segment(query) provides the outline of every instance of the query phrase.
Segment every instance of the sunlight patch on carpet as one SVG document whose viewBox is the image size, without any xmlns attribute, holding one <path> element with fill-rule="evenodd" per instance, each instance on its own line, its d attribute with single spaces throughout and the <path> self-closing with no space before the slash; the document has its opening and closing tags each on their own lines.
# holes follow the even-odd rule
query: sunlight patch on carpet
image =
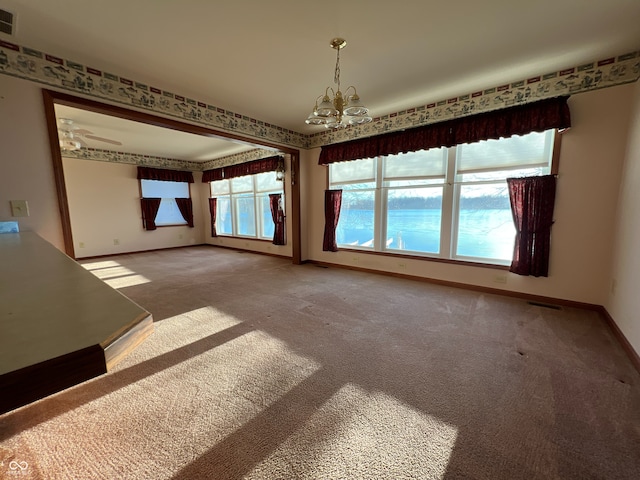
<svg viewBox="0 0 640 480">
<path fill-rule="evenodd" d="M 148 339 L 116 366 L 116 371 L 167 353 L 179 348 L 185 348 L 189 345 L 202 339 L 225 331 L 242 323 L 239 319 L 211 306 L 205 306 L 163 320 L 154 324 L 155 328 L 154 332 Z"/>
<path fill-rule="evenodd" d="M 113 261 L 100 262 L 84 264 L 83 267 L 113 288 L 118 289 L 152 282 L 148 278 Z"/>
<path fill-rule="evenodd" d="M 146 352 L 148 363 L 142 362 L 114 375 L 110 374 L 45 400 L 50 406 L 43 409 L 49 412 L 59 406 L 66 410 L 23 431 L 7 443 L 7 448 L 51 479 L 76 478 L 171 478 L 188 464 L 240 432 L 246 433 L 249 424 L 249 436 L 262 434 L 261 422 L 268 420 L 263 414 L 320 368 L 317 363 L 298 354 L 284 342 L 261 331 L 251 331 L 212 348 L 198 347 L 193 351 L 182 351 L 177 358 L 168 357 L 155 364 L 155 347 Z M 197 328 L 197 320 L 182 316 L 172 325 L 161 321 L 160 343 L 180 336 L 185 325 Z M 97 389 L 104 393 L 88 401 L 82 399 Z M 63 406 L 76 403 L 71 410 Z M 134 375 L 129 382 L 129 372 Z"/>
<path fill-rule="evenodd" d="M 370 392 L 356 385 L 348 384 L 342 388 L 327 402 L 302 426 L 250 473 L 249 478 L 268 478 L 277 473 L 285 478 L 323 478 L 406 478 L 407 472 L 412 472 L 416 478 L 443 478 L 456 443 L 458 428 L 422 411 L 418 410 L 383 392 Z"/>
<path fill-rule="evenodd" d="M 108 268 L 121 266 L 121 264 L 115 261 L 110 260 L 108 261 L 104 261 L 84 263 L 81 259 L 80 261 L 81 265 L 87 270 L 91 271 L 96 270 Z"/>
</svg>

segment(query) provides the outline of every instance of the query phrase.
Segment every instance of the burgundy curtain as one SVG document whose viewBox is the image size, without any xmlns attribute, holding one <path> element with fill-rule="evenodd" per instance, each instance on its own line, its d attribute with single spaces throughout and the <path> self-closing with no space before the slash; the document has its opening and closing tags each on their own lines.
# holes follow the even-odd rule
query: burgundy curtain
<svg viewBox="0 0 640 480">
<path fill-rule="evenodd" d="M 262 173 L 273 171 L 277 169 L 278 164 L 283 158 L 281 155 L 265 158 L 243 163 L 219 168 L 211 170 L 207 170 L 203 172 L 202 182 L 207 183 L 212 181 Z"/>
<path fill-rule="evenodd" d="M 342 196 L 342 190 L 325 190 L 325 224 L 323 244 L 323 251 L 338 251 L 336 240 L 336 231 L 339 219 Z"/>
<path fill-rule="evenodd" d="M 209 198 L 209 206 L 211 221 L 211 236 L 213 237 L 217 237 L 216 224 L 217 202 L 217 198 Z"/>
<path fill-rule="evenodd" d="M 325 165 L 341 161 L 346 161 L 429 149 L 439 147 L 450 147 L 455 145 L 530 133 L 536 131 L 542 131 L 554 128 L 565 129 L 571 126 L 569 107 L 567 101 L 569 97 L 564 96 L 460 118 L 414 128 L 331 145 L 323 146 L 320 154 L 319 165 Z"/>
<path fill-rule="evenodd" d="M 180 212 L 187 223 L 189 227 L 193 228 L 194 226 L 193 211 L 192 198 L 175 198 L 176 203 Z"/>
<path fill-rule="evenodd" d="M 553 223 L 553 215 L 556 187 L 556 175 L 541 176 L 524 178 L 507 178 L 511 207 L 516 230 L 516 238 L 513 258 L 510 271 L 520 275 L 542 276 L 547 277 L 549 260 L 551 227 Z"/>
<path fill-rule="evenodd" d="M 157 228 L 155 223 L 155 219 L 161 202 L 161 198 L 141 198 L 142 217 L 143 221 L 143 227 L 147 230 L 154 230 Z"/>
<path fill-rule="evenodd" d="M 270 208 L 275 227 L 273 241 L 273 245 L 285 245 L 285 216 L 281 204 L 281 194 L 269 194 Z"/>
<path fill-rule="evenodd" d="M 147 167 L 137 166 L 138 172 L 137 178 L 139 179 L 168 181 L 179 182 L 194 183 L 194 180 L 192 172 Z"/>
</svg>

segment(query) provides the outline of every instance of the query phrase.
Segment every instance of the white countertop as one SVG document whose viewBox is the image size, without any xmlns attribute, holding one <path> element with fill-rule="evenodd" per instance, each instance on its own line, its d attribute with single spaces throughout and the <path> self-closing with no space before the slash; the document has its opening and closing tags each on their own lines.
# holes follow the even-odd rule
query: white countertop
<svg viewBox="0 0 640 480">
<path fill-rule="evenodd" d="M 72 259 L 32 232 L 0 234 L 0 375 L 97 344 L 105 345 L 116 336 L 149 314 L 145 310 L 93 275 Z"/>
</svg>

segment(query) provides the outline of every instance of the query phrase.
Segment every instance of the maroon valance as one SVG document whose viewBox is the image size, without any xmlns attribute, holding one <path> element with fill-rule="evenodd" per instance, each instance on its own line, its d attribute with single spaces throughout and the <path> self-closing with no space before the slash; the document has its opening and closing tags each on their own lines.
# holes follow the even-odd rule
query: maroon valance
<svg viewBox="0 0 640 480">
<path fill-rule="evenodd" d="M 337 162 L 382 156 L 441 147 L 449 147 L 460 144 L 467 143 L 544 131 L 554 128 L 565 129 L 571 126 L 570 113 L 567 101 L 569 96 L 562 96 L 475 115 L 463 117 L 401 131 L 393 132 L 322 147 L 319 160 L 319 165 L 326 165 Z"/>
<path fill-rule="evenodd" d="M 202 183 L 207 183 L 212 181 L 257 174 L 274 171 L 277 169 L 279 163 L 283 157 L 278 155 L 235 165 L 228 166 L 210 170 L 203 171 Z"/>
<path fill-rule="evenodd" d="M 182 171 L 138 166 L 138 179 L 168 181 L 194 183 L 194 180 L 192 172 L 186 171 Z"/>
<path fill-rule="evenodd" d="M 224 168 L 216 168 L 218 169 L 206 170 L 203 173 L 202 179 L 202 183 L 208 183 L 214 181 L 221 180 L 224 178 L 223 173 Z"/>
</svg>

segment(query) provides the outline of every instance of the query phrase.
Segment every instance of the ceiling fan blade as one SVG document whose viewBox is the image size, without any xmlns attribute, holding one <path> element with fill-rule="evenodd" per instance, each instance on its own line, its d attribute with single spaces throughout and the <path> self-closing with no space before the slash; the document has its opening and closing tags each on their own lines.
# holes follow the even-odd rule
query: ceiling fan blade
<svg viewBox="0 0 640 480">
<path fill-rule="evenodd" d="M 74 137 L 74 140 L 80 143 L 81 147 L 84 148 L 88 148 L 88 146 L 87 144 L 82 138 L 78 137 Z"/>
<path fill-rule="evenodd" d="M 90 131 L 85 129 L 78 129 L 74 128 L 72 132 L 76 135 L 84 135 L 91 134 L 94 133 Z"/>
<path fill-rule="evenodd" d="M 108 143 L 115 145 L 122 145 L 122 143 L 121 142 L 110 139 L 105 138 L 92 135 L 85 134 L 84 136 L 85 138 L 103 142 Z"/>
</svg>

